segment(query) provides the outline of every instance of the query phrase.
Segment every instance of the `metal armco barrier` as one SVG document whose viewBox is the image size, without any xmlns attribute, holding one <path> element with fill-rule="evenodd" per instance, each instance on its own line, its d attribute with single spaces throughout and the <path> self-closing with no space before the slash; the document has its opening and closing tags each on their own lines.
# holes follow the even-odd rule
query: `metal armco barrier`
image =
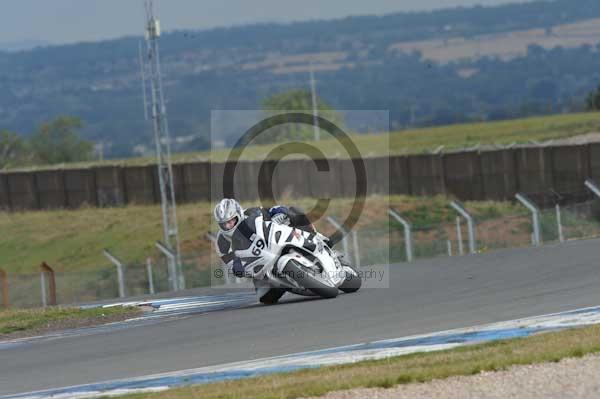
<svg viewBox="0 0 600 399">
<path fill-rule="evenodd" d="M 2 292 L 2 304 L 4 308 L 8 308 L 10 306 L 9 299 L 8 282 L 7 273 L 2 269 L 0 269 L 0 289 Z"/>
<path fill-rule="evenodd" d="M 42 303 L 44 307 L 49 306 L 57 306 L 55 273 L 53 269 L 44 261 L 40 266 L 41 274 L 40 272 L 41 280 L 41 287 Z M 47 285 L 48 287 L 48 293 L 47 290 Z"/>
</svg>

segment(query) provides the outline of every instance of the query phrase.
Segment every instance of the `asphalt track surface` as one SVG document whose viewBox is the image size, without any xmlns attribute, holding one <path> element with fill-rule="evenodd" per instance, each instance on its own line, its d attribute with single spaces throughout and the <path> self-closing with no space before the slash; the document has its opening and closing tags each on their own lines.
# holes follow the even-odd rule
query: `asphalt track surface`
<svg viewBox="0 0 600 399">
<path fill-rule="evenodd" d="M 33 343 L 0 350 L 0 395 L 103 381 L 260 358 L 456 328 L 574 309 L 582 307 L 600 305 L 600 240 L 587 240 L 543 247 L 506 250 L 475 256 L 440 258 L 390 266 L 390 287 L 386 289 L 370 289 L 331 300 L 297 299 L 291 295 L 285 303 L 274 306 L 252 306 L 246 308 L 191 315 L 119 330 Z"/>
</svg>

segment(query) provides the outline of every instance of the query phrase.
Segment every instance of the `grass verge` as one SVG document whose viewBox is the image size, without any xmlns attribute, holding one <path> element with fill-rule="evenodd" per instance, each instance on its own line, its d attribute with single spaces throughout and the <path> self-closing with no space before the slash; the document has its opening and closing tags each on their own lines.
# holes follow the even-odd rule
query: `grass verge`
<svg viewBox="0 0 600 399">
<path fill-rule="evenodd" d="M 142 265 L 147 256 L 161 257 L 154 246 L 154 242 L 162 239 L 162 225 L 159 206 L 147 206 L 131 205 L 126 207 L 104 208 L 83 208 L 75 210 L 59 210 L 0 213 L 0 231 L 4 234 L 0 240 L 0 266 L 11 276 L 15 274 L 38 274 L 40 262 L 46 262 L 59 273 L 90 272 L 114 268 L 101 253 L 104 248 L 109 248 L 129 266 Z M 443 197 L 374 196 L 368 199 L 358 227 L 362 229 L 386 229 L 390 220 L 386 208 L 391 205 L 411 221 L 415 227 L 426 226 L 452 222 L 457 214 L 448 206 L 449 198 Z M 208 230 L 216 230 L 212 217 L 212 204 L 204 203 L 178 205 L 179 230 L 184 254 L 212 253 L 213 249 L 204 235 Z M 508 215 L 523 214 L 524 210 L 508 202 L 483 201 L 466 203 L 479 220 Z M 344 219 L 353 205 L 353 199 L 333 199 L 327 214 Z M 312 209 L 316 200 L 286 198 L 281 203 Z M 323 220 L 316 223 L 318 230 L 328 233 L 331 226 Z M 247 207 L 256 206 L 258 202 L 243 203 Z M 394 224 L 393 228 L 402 228 Z"/>
<path fill-rule="evenodd" d="M 140 310 L 136 308 L 122 307 L 82 309 L 77 308 L 55 307 L 57 308 L 14 310 L 0 310 L 0 339 L 20 337 L 34 335 L 42 333 L 70 328 L 83 327 L 103 324 L 126 319 L 141 314 Z"/>
<path fill-rule="evenodd" d="M 397 385 L 415 382 L 421 382 L 461 375 L 471 375 L 486 371 L 496 371 L 505 369 L 511 366 L 549 362 L 557 362 L 564 358 L 581 357 L 588 354 L 600 352 L 600 325 L 583 328 L 542 334 L 525 338 L 487 343 L 438 352 L 415 354 L 374 361 L 368 361 L 347 365 L 325 367 L 248 379 L 223 382 L 180 388 L 158 393 L 129 395 L 128 398 L 145 399 L 176 399 L 199 398 L 207 399 L 244 398 L 271 398 L 275 399 L 319 396 L 331 391 L 359 388 L 378 387 L 388 388 Z"/>
</svg>

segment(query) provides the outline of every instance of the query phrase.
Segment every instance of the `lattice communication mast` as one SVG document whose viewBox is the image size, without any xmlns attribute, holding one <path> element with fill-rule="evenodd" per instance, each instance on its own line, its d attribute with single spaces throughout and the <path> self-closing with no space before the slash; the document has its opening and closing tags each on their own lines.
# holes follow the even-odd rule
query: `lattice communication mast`
<svg viewBox="0 0 600 399">
<path fill-rule="evenodd" d="M 168 126 L 166 107 L 163 92 L 158 40 L 161 34 L 159 20 L 155 18 L 153 0 L 145 0 L 144 4 L 146 16 L 145 51 L 140 50 L 145 117 L 152 120 L 156 151 L 162 210 L 164 241 L 167 248 L 174 256 L 168 258 L 169 273 L 173 290 L 185 289 L 185 285 L 181 265 L 180 249 L 173 174 L 171 162 L 170 137 Z M 147 95 L 148 91 L 151 95 L 148 103 Z"/>
</svg>

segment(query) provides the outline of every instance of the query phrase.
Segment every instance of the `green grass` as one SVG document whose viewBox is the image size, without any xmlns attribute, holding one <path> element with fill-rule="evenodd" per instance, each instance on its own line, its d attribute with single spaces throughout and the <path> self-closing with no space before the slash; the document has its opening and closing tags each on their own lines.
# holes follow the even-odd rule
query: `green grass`
<svg viewBox="0 0 600 399">
<path fill-rule="evenodd" d="M 531 140 L 542 141 L 570 137 L 592 132 L 600 132 L 600 113 L 577 113 L 540 117 L 536 117 L 494 122 L 459 124 L 437 127 L 404 130 L 387 134 L 363 135 L 353 134 L 352 138 L 363 156 L 369 156 L 393 154 L 416 154 L 442 146 L 446 149 L 455 149 L 477 145 L 495 144 L 526 143 Z M 213 161 L 225 161 L 230 150 L 217 150 L 213 152 L 201 152 L 174 155 L 174 162 Z M 122 165 L 142 165 L 154 163 L 154 157 L 143 157 L 99 162 L 58 165 L 42 168 L 70 168 L 117 164 Z M 346 153 L 336 141 L 332 139 L 320 141 L 319 147 L 327 157 L 345 157 Z M 275 147 L 274 145 L 252 146 L 245 149 L 241 159 L 264 159 L 265 155 Z"/>
<path fill-rule="evenodd" d="M 101 308 L 85 309 L 56 307 L 56 308 L 19 310 L 0 310 L 0 339 L 4 335 L 41 329 L 51 329 L 70 323 L 81 321 L 93 322 L 93 324 L 101 324 L 103 319 L 108 319 L 116 316 L 127 315 L 133 316 L 138 313 L 137 309 L 117 307 L 103 309 Z"/>
<path fill-rule="evenodd" d="M 160 257 L 154 245 L 155 241 L 162 239 L 162 224 L 159 206 L 133 206 L 106 208 L 85 208 L 73 210 L 34 211 L 10 213 L 0 213 L 0 230 L 3 236 L 0 242 L 0 267 L 10 273 L 30 274 L 39 272 L 39 265 L 45 261 L 58 272 L 93 272 L 103 269 L 114 269 L 102 254 L 102 249 L 107 248 L 124 260 L 127 265 L 141 265 L 148 256 Z M 389 221 L 387 211 L 388 203 L 400 211 L 417 227 L 452 222 L 457 214 L 447 206 L 449 199 L 444 197 L 409 197 L 403 196 L 381 197 L 376 196 L 369 199 L 358 227 L 362 229 L 387 229 Z M 212 221 L 211 203 L 197 203 L 178 206 L 178 217 L 183 254 L 194 254 L 213 251 L 211 245 L 203 236 L 209 230 L 217 230 Z M 508 203 L 485 201 L 466 204 L 481 220 L 494 216 L 522 213 L 520 208 Z M 333 199 L 328 215 L 341 217 L 349 212 L 353 201 L 349 199 Z M 296 199 L 286 198 L 281 202 L 310 209 L 315 201 L 310 199 Z M 316 227 L 325 233 L 332 229 L 326 222 L 320 220 Z M 256 206 L 256 203 L 246 203 L 245 206 Z M 392 228 L 400 228 L 395 223 Z"/>
<path fill-rule="evenodd" d="M 122 208 L 86 208 L 75 210 L 38 211 L 9 213 L 0 213 L 0 229 L 3 235 L 0 245 L 0 266 L 8 272 L 30 273 L 37 272 L 40 264 L 45 261 L 57 271 L 88 271 L 111 265 L 102 255 L 103 248 L 108 248 L 127 262 L 137 261 L 142 262 L 146 256 L 155 253 L 154 242 L 162 238 L 162 225 L 159 206 L 130 206 Z M 210 219 L 209 206 L 205 204 L 179 206 L 179 220 L 181 224 L 181 233 L 185 240 L 184 248 L 200 246 L 201 234 L 206 233 Z"/>
<path fill-rule="evenodd" d="M 130 395 L 126 398 L 163 399 L 176 399 L 199 398 L 207 399 L 246 398 L 277 399 L 320 396 L 332 391 L 375 387 L 388 388 L 398 385 L 416 382 L 422 382 L 462 375 L 473 375 L 485 371 L 499 371 L 515 365 L 525 365 L 549 362 L 557 362 L 565 358 L 581 357 L 585 355 L 600 352 L 600 325 L 552 333 L 546 333 L 524 338 L 463 347 L 446 351 L 414 354 L 374 361 L 367 361 L 346 365 L 325 367 L 248 379 L 223 382 L 187 387 L 156 393 Z"/>
</svg>

